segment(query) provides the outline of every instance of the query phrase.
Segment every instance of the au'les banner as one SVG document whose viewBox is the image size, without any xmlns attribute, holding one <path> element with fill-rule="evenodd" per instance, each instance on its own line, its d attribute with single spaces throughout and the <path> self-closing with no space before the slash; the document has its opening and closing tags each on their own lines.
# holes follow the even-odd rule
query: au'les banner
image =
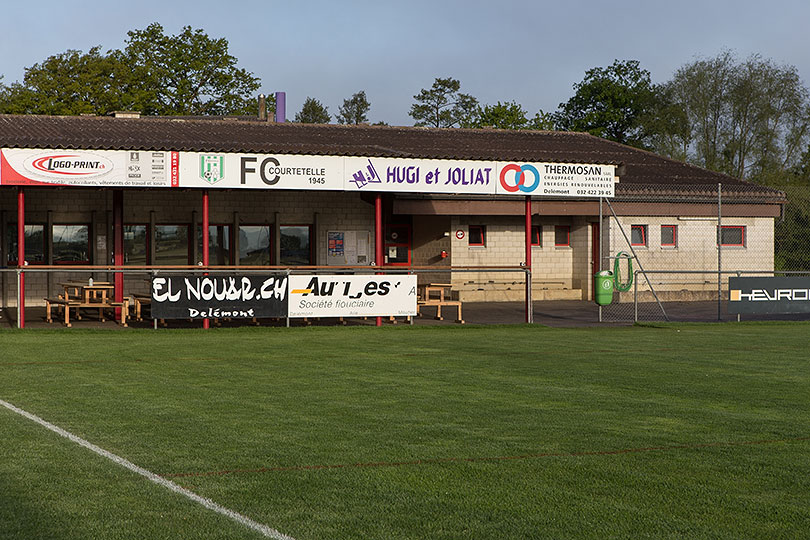
<svg viewBox="0 0 810 540">
<path fill-rule="evenodd" d="M 308 317 L 416 316 L 417 300 L 417 277 L 413 275 L 390 275 L 291 275 L 289 283 L 289 317 Z"/>
<path fill-rule="evenodd" d="M 732 314 L 779 314 L 806 313 L 810 312 L 810 277 L 804 276 L 786 276 L 782 277 L 729 277 L 729 293 L 728 312 Z"/>
<path fill-rule="evenodd" d="M 286 317 L 288 312 L 288 277 L 282 273 L 255 275 L 218 275 L 156 276 L 151 280 L 152 314 L 153 319 L 206 319 L 229 318 L 238 319 Z"/>
<path fill-rule="evenodd" d="M 151 188 L 178 187 L 178 153 L 166 151 L 58 150 L 40 149 L 1 149 L 0 154 L 0 185 L 18 185 L 94 187 L 118 187 Z"/>
</svg>

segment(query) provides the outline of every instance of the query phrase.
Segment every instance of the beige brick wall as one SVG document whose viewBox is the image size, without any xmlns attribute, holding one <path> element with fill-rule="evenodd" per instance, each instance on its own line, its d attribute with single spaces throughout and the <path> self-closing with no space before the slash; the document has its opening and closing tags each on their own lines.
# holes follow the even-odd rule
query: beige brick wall
<svg viewBox="0 0 810 540">
<path fill-rule="evenodd" d="M 702 291 L 713 292 L 716 296 L 718 259 L 717 238 L 717 220 L 706 218 L 685 218 L 636 216 L 619 218 L 628 238 L 631 233 L 631 225 L 647 225 L 648 231 L 647 246 L 633 246 L 644 270 L 650 271 L 649 275 L 656 292 L 679 291 L 689 292 Z M 722 220 L 722 226 L 745 226 L 745 246 L 724 246 L 722 250 L 722 267 L 724 271 L 757 271 L 772 272 L 774 267 L 774 218 L 743 218 L 729 217 Z M 610 233 L 611 256 L 620 251 L 631 252 L 619 228 L 613 223 Z M 677 225 L 677 246 L 673 247 L 661 245 L 661 225 Z M 656 274 L 655 270 L 706 270 L 706 273 L 688 274 L 680 272 L 675 274 Z M 649 291 L 649 286 L 643 277 L 638 283 L 639 291 Z M 722 283 L 727 283 L 728 275 L 723 274 Z"/>
<path fill-rule="evenodd" d="M 583 217 L 535 216 L 532 224 L 542 226 L 542 247 L 532 247 L 532 281 L 533 299 L 586 299 L 590 293 L 590 273 L 591 233 L 590 224 Z M 453 266 L 518 266 L 525 262 L 525 223 L 523 217 L 501 216 L 463 216 L 453 218 L 451 222 L 451 253 Z M 454 286 L 463 300 L 522 300 L 525 296 L 525 275 L 521 272 L 483 272 L 455 273 L 453 277 Z M 469 225 L 484 225 L 486 229 L 486 245 L 482 247 L 468 245 Z M 565 225 L 570 227 L 570 247 L 555 247 L 555 225 Z M 464 238 L 460 241 L 454 232 L 464 231 Z"/>
</svg>

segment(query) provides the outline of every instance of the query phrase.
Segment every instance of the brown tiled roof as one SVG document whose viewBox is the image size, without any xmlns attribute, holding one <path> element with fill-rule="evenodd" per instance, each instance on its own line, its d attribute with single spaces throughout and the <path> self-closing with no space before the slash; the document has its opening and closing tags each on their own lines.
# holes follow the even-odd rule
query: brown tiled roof
<svg viewBox="0 0 810 540">
<path fill-rule="evenodd" d="M 160 150 L 395 157 L 434 159 L 487 160 L 526 162 L 566 162 L 622 165 L 618 193 L 627 193 L 685 185 L 709 188 L 722 183 L 725 189 L 737 189 L 761 196 L 783 198 L 783 193 L 721 174 L 583 133 L 539 131 L 444 129 L 408 127 L 324 125 L 262 122 L 257 120 L 166 117 L 121 118 L 76 116 L 68 117 L 30 115 L 0 115 L 0 147 L 11 148 L 103 149 L 112 150 Z"/>
</svg>

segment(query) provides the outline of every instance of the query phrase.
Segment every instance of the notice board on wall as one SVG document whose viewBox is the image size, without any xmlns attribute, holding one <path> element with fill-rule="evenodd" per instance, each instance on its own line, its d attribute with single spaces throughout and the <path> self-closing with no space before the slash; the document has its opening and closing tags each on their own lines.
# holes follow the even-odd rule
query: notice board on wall
<svg viewBox="0 0 810 540">
<path fill-rule="evenodd" d="M 371 263 L 370 252 L 369 253 L 371 233 L 369 231 L 351 230 L 343 231 L 327 231 L 327 265 L 336 265 L 357 266 L 368 265 Z"/>
</svg>

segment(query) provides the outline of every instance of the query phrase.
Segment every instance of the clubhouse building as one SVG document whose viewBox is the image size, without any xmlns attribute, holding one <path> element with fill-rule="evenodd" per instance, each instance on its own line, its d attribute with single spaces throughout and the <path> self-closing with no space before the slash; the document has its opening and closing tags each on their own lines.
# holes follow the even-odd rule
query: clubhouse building
<svg viewBox="0 0 810 540">
<path fill-rule="evenodd" d="M 419 280 L 448 281 L 461 301 L 515 301 L 524 299 L 523 274 L 497 270 L 531 268 L 533 299 L 593 299 L 593 273 L 608 266 L 608 256 L 628 248 L 621 228 L 634 246 L 648 251 L 654 268 L 656 253 L 666 253 L 666 265 L 690 269 L 696 260 L 716 258 L 716 245 L 689 242 L 689 238 L 715 226 L 717 186 L 723 184 L 723 244 L 739 248 L 724 256 L 738 270 L 773 260 L 774 224 L 786 202 L 784 193 L 582 133 L 298 124 L 239 118 L 140 117 L 133 113 L 117 113 L 106 117 L 0 116 L 0 267 L 14 268 L 21 264 L 18 246 L 24 245 L 24 264 L 69 268 L 76 265 L 134 267 L 191 266 L 307 266 L 419 268 Z M 23 289 L 27 304 L 36 305 L 54 292 L 55 285 L 46 273 L 29 273 Z M 14 307 L 19 283 L 12 272 L 2 273 L 2 307 Z M 117 297 L 140 285 L 119 282 Z"/>
</svg>

